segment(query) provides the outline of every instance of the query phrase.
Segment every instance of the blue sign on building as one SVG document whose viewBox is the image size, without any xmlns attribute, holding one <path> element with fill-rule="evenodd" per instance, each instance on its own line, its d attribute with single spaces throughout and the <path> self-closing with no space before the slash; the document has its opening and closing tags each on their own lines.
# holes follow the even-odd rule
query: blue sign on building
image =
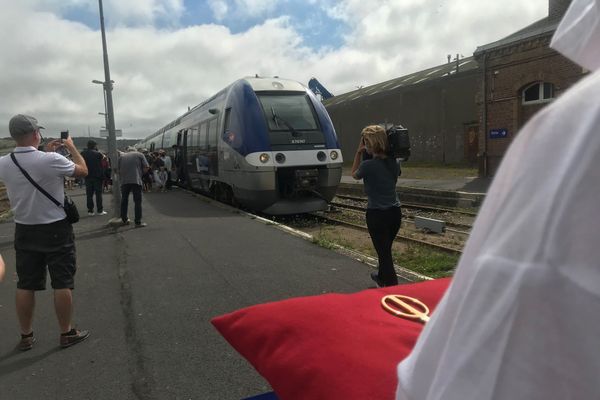
<svg viewBox="0 0 600 400">
<path fill-rule="evenodd" d="M 506 138 L 508 134 L 508 130 L 506 129 L 491 129 L 489 132 L 489 136 L 491 139 Z"/>
</svg>

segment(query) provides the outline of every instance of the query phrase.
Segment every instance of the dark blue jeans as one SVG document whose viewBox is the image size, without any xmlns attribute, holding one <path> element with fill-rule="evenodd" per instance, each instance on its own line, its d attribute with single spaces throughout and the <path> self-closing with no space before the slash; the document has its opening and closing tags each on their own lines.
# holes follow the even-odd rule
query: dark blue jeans
<svg viewBox="0 0 600 400">
<path fill-rule="evenodd" d="M 391 251 L 393 242 L 400 228 L 402 215 L 400 207 L 393 207 L 385 210 L 375 209 L 367 209 L 366 216 L 367 227 L 377 254 L 379 263 L 378 276 L 384 286 L 390 286 L 399 284 L 394 267 L 392 255 Z"/>
<path fill-rule="evenodd" d="M 94 212 L 94 203 L 93 199 L 94 193 L 96 198 L 96 206 L 99 213 L 103 211 L 102 194 L 102 178 L 85 178 L 86 191 L 87 205 L 88 212 Z"/>
<path fill-rule="evenodd" d="M 132 192 L 133 194 L 134 208 L 134 213 L 135 217 L 134 220 L 136 224 L 140 224 L 142 217 L 142 186 L 135 184 L 123 184 L 121 187 L 122 196 L 121 199 L 121 217 L 124 223 L 128 220 L 128 203 L 129 193 Z"/>
</svg>

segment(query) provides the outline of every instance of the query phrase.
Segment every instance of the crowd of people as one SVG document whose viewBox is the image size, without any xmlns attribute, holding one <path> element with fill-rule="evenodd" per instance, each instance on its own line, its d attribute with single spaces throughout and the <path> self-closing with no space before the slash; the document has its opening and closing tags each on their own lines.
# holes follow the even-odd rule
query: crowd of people
<svg viewBox="0 0 600 400">
<path fill-rule="evenodd" d="M 398 365 L 397 399 L 491 400 L 496 399 L 597 399 L 600 388 L 596 375 L 600 365 L 600 353 L 594 350 L 600 330 L 600 324 L 595 317 L 600 306 L 600 279 L 597 239 L 593 239 L 600 221 L 597 213 L 599 177 L 597 162 L 600 155 L 600 101 L 597 95 L 600 85 L 600 0 L 574 0 L 551 45 L 591 73 L 529 121 L 511 145 L 488 193 L 451 284 L 419 338 L 411 354 Z M 45 290 L 47 270 L 54 290 L 54 305 L 60 329 L 59 345 L 66 348 L 87 339 L 89 332 L 72 327 L 74 275 L 77 269 L 73 228 L 61 207 L 48 202 L 48 197 L 63 199 L 65 177 L 85 178 L 88 212 L 94 214 L 94 197 L 97 214 L 105 214 L 101 198 L 105 172 L 109 165 L 92 140 L 80 154 L 70 138 L 48 142 L 44 151 L 37 150 L 43 140 L 37 119 L 20 113 L 10 120 L 9 129 L 17 144 L 12 154 L 0 158 L 0 179 L 5 183 L 14 215 L 17 282 L 16 306 L 21 332 L 19 350 L 29 350 L 34 346 L 33 317 L 36 291 Z M 351 174 L 357 179 L 363 179 L 368 197 L 367 223 L 379 260 L 379 271 L 371 277 L 380 287 L 398 284 L 391 258 L 391 238 L 397 233 L 402 217 L 395 186 L 401 168 L 388 154 L 384 128 L 373 125 L 362 130 Z M 121 217 L 126 225 L 128 195 L 133 192 L 136 226 L 146 226 L 141 220 L 141 191 L 168 190 L 172 181 L 173 162 L 163 149 L 153 153 L 129 148 L 119 156 L 118 169 L 122 190 Z M 61 146 L 70 152 L 72 161 L 55 151 Z M 0 256 L 0 281 L 4 276 L 4 263 Z M 43 191 L 30 183 L 37 180 Z"/>
</svg>

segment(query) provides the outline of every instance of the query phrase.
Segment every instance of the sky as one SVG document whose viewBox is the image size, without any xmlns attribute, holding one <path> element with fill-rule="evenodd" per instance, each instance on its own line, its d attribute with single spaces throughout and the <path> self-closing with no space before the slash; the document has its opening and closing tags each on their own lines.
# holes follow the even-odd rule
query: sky
<svg viewBox="0 0 600 400">
<path fill-rule="evenodd" d="M 248 76 L 279 76 L 306 84 L 314 76 L 333 94 L 341 94 L 445 63 L 449 54 L 470 57 L 477 47 L 496 41 L 546 16 L 548 11 L 548 0 L 214 0 L 103 0 L 111 79 L 115 81 L 113 95 L 116 128 L 127 138 L 142 138 L 150 134 L 236 80 Z M 72 136 L 97 136 L 104 123 L 104 103 L 101 85 L 93 84 L 92 80 L 105 81 L 98 4 L 97 0 L 0 0 L 0 137 L 8 137 L 8 122 L 12 115 L 22 113 L 35 116 L 46 129 L 45 136 L 56 137 L 61 130 L 69 129 Z"/>
</svg>

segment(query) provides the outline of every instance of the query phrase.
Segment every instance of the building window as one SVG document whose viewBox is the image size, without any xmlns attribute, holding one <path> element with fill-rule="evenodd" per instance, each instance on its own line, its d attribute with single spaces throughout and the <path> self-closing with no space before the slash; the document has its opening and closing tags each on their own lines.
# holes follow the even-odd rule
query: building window
<svg viewBox="0 0 600 400">
<path fill-rule="evenodd" d="M 542 103 L 551 101 L 554 97 L 554 84 L 547 82 L 537 82 L 525 87 L 522 92 L 522 104 L 531 104 Z"/>
</svg>

